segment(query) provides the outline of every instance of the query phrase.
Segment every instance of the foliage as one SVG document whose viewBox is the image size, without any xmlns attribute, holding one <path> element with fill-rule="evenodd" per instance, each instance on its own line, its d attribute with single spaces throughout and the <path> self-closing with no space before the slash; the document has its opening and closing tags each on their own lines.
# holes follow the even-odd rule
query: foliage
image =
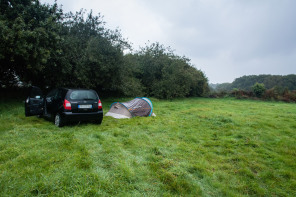
<svg viewBox="0 0 296 197">
<path fill-rule="evenodd" d="M 252 86 L 252 90 L 256 96 L 260 98 L 264 93 L 266 89 L 265 88 L 264 84 L 262 83 L 256 83 Z"/>
<path fill-rule="evenodd" d="M 123 66 L 121 72 L 122 81 L 121 85 L 122 95 L 127 96 L 133 97 L 137 97 L 144 96 L 145 88 L 142 84 L 141 79 L 142 71 L 140 68 L 139 62 L 135 57 L 135 55 L 130 54 L 126 54 L 124 57 Z"/>
<path fill-rule="evenodd" d="M 230 83 L 223 83 L 219 84 L 211 84 L 212 88 L 213 86 L 213 91 L 216 92 L 225 91 L 229 91 L 233 89 L 232 86 L 232 84 Z"/>
<path fill-rule="evenodd" d="M 291 91 L 287 90 L 282 92 L 283 91 L 279 91 L 277 88 L 274 88 L 266 90 L 263 96 L 263 99 L 268 100 L 279 101 L 292 102 L 296 102 L 296 91 Z"/>
<path fill-rule="evenodd" d="M 296 196 L 295 131 L 296 108 L 295 104 L 229 99 L 181 99 L 168 101 L 152 99 L 157 117 L 137 118 L 119 121 L 110 117 L 105 117 L 101 126 L 81 123 L 67 126 L 63 128 L 57 128 L 53 123 L 41 118 L 24 116 L 23 103 L 19 101 L 1 101 L 0 108 L 1 113 L 0 126 L 0 196 L 155 196 Z M 106 113 L 113 100 L 103 100 L 103 107 Z"/>
<path fill-rule="evenodd" d="M 52 54 L 56 53 L 58 49 L 56 48 L 57 44 L 60 40 L 60 36 L 58 35 L 59 23 L 62 14 L 60 9 L 57 8 L 56 4 L 51 6 L 47 5 L 41 5 L 38 0 L 27 0 L 23 1 L 13 0 L 1 0 L 0 23 L 0 57 L 1 73 L 5 73 L 0 78 L 1 85 L 11 86 L 17 78 L 20 80 L 25 82 L 30 81 L 38 83 L 44 78 L 40 75 L 51 57 Z"/>
<path fill-rule="evenodd" d="M 296 90 L 296 76 L 295 74 L 292 74 L 283 76 L 279 75 L 252 75 L 240 77 L 235 79 L 232 83 L 212 84 L 211 84 L 215 92 L 224 91 L 230 91 L 235 88 L 246 91 L 250 91 L 252 90 L 252 86 L 257 82 L 259 83 L 263 83 L 265 85 L 266 89 L 270 89 L 275 88 L 279 91 L 284 91 L 285 89 L 292 90 Z"/>
<path fill-rule="evenodd" d="M 203 73 L 191 65 L 189 59 L 175 55 L 170 48 L 166 48 L 162 45 L 158 43 L 152 43 L 151 45 L 147 45 L 139 51 L 133 55 L 130 56 L 134 58 L 134 64 L 138 65 L 140 71 L 137 76 L 139 80 L 141 80 L 143 87 L 144 85 L 145 92 L 147 96 L 153 96 L 159 98 L 171 99 L 171 98 L 191 96 L 201 96 L 207 93 L 208 89 L 207 79 Z"/>
<path fill-rule="evenodd" d="M 269 89 L 264 91 L 264 95 L 263 93 L 259 99 L 252 91 L 247 91 L 234 88 L 231 92 L 222 91 L 216 92 L 211 92 L 209 95 L 210 98 L 222 98 L 233 97 L 237 99 L 248 99 L 257 100 L 262 99 L 260 100 L 277 101 L 292 102 L 296 102 L 296 91 L 291 91 L 286 89 L 285 91 L 280 91 L 276 88 Z"/>
<path fill-rule="evenodd" d="M 226 95 L 233 96 L 237 98 L 246 98 L 255 99 L 252 93 L 254 84 L 259 83 L 264 84 L 266 91 L 260 90 L 264 92 L 264 94 L 261 94 L 261 99 L 268 100 L 282 101 L 289 102 L 295 102 L 294 99 L 293 93 L 296 88 L 296 75 L 289 75 L 284 76 L 276 75 L 260 75 L 256 76 L 256 75 L 245 76 L 235 79 L 233 83 L 214 84 L 210 84 L 212 88 L 211 92 L 210 97 L 225 97 Z"/>
<path fill-rule="evenodd" d="M 249 76 L 244 76 L 235 80 L 232 85 L 235 87 L 242 89 L 249 89 L 250 91 L 250 87 L 257 82 L 259 83 L 263 83 L 267 89 L 270 89 L 277 86 L 282 88 L 283 89 L 287 88 L 290 90 L 295 90 L 296 88 L 296 75 L 288 75 L 284 76 L 276 75 L 261 75 L 255 76 L 257 75 L 253 75 Z"/>
<path fill-rule="evenodd" d="M 170 98 L 190 96 L 201 96 L 207 93 L 208 89 L 207 79 L 204 74 L 191 65 L 189 59 L 175 55 L 171 50 L 158 43 L 154 43 L 133 54 L 124 54 L 123 50 L 131 48 L 127 41 L 123 39 L 119 30 L 112 31 L 105 27 L 105 23 L 100 15 L 95 16 L 92 12 L 87 13 L 82 9 L 78 12 L 64 14 L 62 9 L 56 5 L 45 5 L 36 0 L 25 1 L 11 0 L 4 0 L 1 4 L 0 29 L 0 61 L 1 67 L 0 86 L 5 87 L 16 85 L 20 82 L 26 85 L 34 85 L 43 88 L 60 86 L 93 88 L 102 94 L 110 96 L 114 95 L 135 96 L 149 95 L 159 98 Z"/>
<path fill-rule="evenodd" d="M 53 85 L 59 85 L 92 88 L 102 92 L 104 89 L 108 92 L 114 92 L 119 91 L 121 82 L 120 79 L 123 61 L 123 47 L 128 46 L 123 40 L 119 45 L 117 41 L 122 36 L 117 32 L 112 32 L 104 28 L 104 23 L 100 16 L 93 16 L 92 12 L 89 13 L 86 18 L 84 17 L 85 13 L 82 9 L 81 11 L 74 14 L 70 13 L 66 15 L 63 29 L 62 56 L 57 57 L 57 62 L 62 63 L 60 75 L 55 77 L 56 79 L 53 83 Z M 62 76 L 68 76 L 68 80 L 64 80 L 57 84 L 56 81 L 65 78 Z"/>
</svg>

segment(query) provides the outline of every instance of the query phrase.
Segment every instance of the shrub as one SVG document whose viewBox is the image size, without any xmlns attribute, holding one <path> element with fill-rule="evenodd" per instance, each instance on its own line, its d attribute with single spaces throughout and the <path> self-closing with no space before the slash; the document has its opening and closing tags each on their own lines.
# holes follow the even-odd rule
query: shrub
<svg viewBox="0 0 296 197">
<path fill-rule="evenodd" d="M 260 83 L 256 82 L 252 87 L 252 89 L 255 95 L 259 98 L 263 95 L 265 91 L 265 87 L 263 83 Z"/>
<path fill-rule="evenodd" d="M 274 88 L 266 90 L 263 96 L 263 99 L 268 100 L 278 100 L 278 95 L 276 91 L 275 92 Z"/>
<path fill-rule="evenodd" d="M 283 95 L 282 101 L 289 102 L 296 102 L 296 91 L 286 91 Z"/>
</svg>

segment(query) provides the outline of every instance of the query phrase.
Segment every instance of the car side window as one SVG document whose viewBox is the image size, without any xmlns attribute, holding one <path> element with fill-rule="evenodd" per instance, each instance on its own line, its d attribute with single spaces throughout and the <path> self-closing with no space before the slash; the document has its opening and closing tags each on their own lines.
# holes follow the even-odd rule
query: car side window
<svg viewBox="0 0 296 197">
<path fill-rule="evenodd" d="M 56 96 L 54 95 L 56 95 L 58 90 L 56 89 L 55 89 L 51 91 L 47 94 L 46 98 L 52 98 Z"/>
</svg>

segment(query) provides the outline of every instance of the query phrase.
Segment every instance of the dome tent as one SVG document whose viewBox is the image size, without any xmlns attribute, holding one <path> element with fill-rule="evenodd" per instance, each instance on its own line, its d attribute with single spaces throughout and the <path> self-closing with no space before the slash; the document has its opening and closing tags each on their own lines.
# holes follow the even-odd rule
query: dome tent
<svg viewBox="0 0 296 197">
<path fill-rule="evenodd" d="M 115 102 L 112 104 L 111 105 L 110 109 L 106 114 L 105 116 L 110 116 L 118 119 L 127 118 L 131 118 L 137 116 L 149 116 L 153 115 L 154 117 L 153 111 L 153 107 L 152 103 L 149 98 L 143 97 L 139 97 L 127 102 Z"/>
</svg>

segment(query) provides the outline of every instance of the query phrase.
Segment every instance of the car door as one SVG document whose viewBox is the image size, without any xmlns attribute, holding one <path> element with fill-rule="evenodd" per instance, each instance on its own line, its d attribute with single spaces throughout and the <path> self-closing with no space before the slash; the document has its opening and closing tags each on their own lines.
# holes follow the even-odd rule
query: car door
<svg viewBox="0 0 296 197">
<path fill-rule="evenodd" d="M 48 115 L 53 114 L 55 110 L 55 99 L 58 92 L 58 89 L 55 89 L 51 91 L 46 95 L 45 100 L 46 110 L 46 114 Z"/>
<path fill-rule="evenodd" d="M 35 86 L 32 86 L 30 90 L 26 100 L 25 103 L 25 116 L 41 115 L 43 114 L 44 102 L 44 98 L 42 92 L 40 88 Z"/>
<path fill-rule="evenodd" d="M 53 114 L 56 114 L 60 109 L 63 105 L 62 93 L 62 89 L 60 87 L 55 93 L 55 94 L 53 98 L 52 111 Z"/>
</svg>

